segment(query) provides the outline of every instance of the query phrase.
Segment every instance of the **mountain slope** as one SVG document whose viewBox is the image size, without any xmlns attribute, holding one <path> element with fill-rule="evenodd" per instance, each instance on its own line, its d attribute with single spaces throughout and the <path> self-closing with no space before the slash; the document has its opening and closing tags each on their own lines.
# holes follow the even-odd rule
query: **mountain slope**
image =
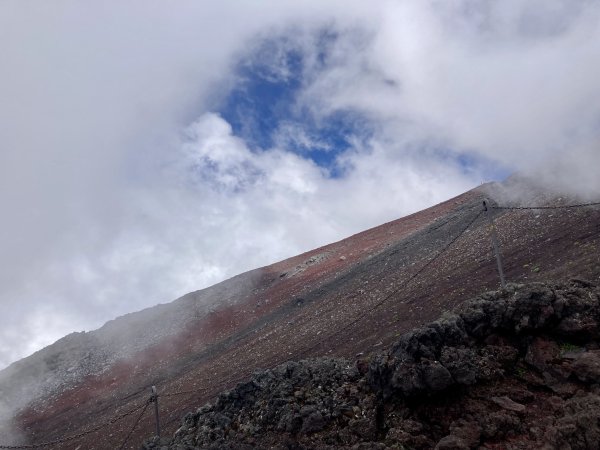
<svg viewBox="0 0 600 450">
<path fill-rule="evenodd" d="M 600 288 L 585 282 L 574 281 L 564 284 L 510 284 L 507 290 L 491 292 L 465 303 L 454 313 L 402 336 L 388 351 L 372 358 L 370 362 L 322 358 L 285 363 L 271 370 L 254 373 L 251 379 L 220 395 L 214 404 L 206 405 L 187 415 L 173 438 L 161 446 L 152 439 L 145 448 L 227 449 L 278 448 L 311 449 L 449 449 L 500 448 L 526 449 L 537 448 L 566 448 L 597 449 L 600 441 L 600 350 Z"/>
<path fill-rule="evenodd" d="M 7 404 L 20 406 L 12 425 L 30 442 L 58 439 L 108 421 L 113 415 L 137 406 L 147 398 L 151 384 L 157 386 L 161 395 L 161 418 L 165 432 L 173 432 L 185 412 L 249 376 L 255 369 L 273 367 L 283 362 L 314 356 L 350 357 L 359 352 L 376 352 L 395 341 L 400 334 L 430 322 L 469 297 L 499 285 L 486 220 L 481 213 L 483 196 L 504 204 L 514 202 L 513 191 L 527 192 L 529 203 L 560 204 L 566 201 L 513 180 L 504 185 L 486 185 L 431 208 L 284 261 L 246 273 L 202 291 L 191 293 L 173 302 L 114 320 L 95 332 L 74 334 L 0 372 L 0 389 Z M 600 279 L 600 209 L 590 207 L 564 210 L 494 210 L 508 280 L 517 282 L 572 277 Z M 93 432 L 76 441 L 83 448 L 117 448 L 132 426 L 133 416 L 111 425 L 100 443 Z M 138 442 L 152 432 L 152 422 L 146 418 L 131 438 Z M 38 387 L 33 398 L 25 396 L 32 386 Z M 167 395 L 182 391 L 193 391 L 185 394 Z"/>
</svg>

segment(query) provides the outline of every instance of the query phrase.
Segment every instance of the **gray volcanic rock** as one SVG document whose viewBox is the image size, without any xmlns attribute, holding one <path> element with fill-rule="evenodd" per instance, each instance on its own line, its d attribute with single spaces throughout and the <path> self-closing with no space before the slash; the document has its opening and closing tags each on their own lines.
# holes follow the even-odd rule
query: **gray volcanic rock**
<svg viewBox="0 0 600 450">
<path fill-rule="evenodd" d="M 147 441 L 143 448 L 180 449 L 240 449 L 251 448 L 306 449 L 363 448 L 400 449 L 404 448 L 431 449 L 503 448 L 508 439 L 514 449 L 545 448 L 599 449 L 600 440 L 600 288 L 587 282 L 573 280 L 562 284 L 510 285 L 507 290 L 490 292 L 463 304 L 437 321 L 404 335 L 386 352 L 372 357 L 366 370 L 357 370 L 365 363 L 339 359 L 318 359 L 287 363 L 267 371 L 255 373 L 251 380 L 221 394 L 215 403 L 206 405 L 186 417 L 170 442 Z"/>
</svg>

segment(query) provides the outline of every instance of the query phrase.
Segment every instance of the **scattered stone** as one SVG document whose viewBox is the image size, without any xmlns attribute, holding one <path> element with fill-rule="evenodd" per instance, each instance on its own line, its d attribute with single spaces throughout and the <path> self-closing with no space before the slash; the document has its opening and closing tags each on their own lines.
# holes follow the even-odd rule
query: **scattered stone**
<svg viewBox="0 0 600 450">
<path fill-rule="evenodd" d="M 502 397 L 492 397 L 492 401 L 502 408 L 512 411 L 521 412 L 525 411 L 526 407 L 523 405 L 515 402 L 508 397 L 504 396 Z"/>
<path fill-rule="evenodd" d="M 572 366 L 574 375 L 581 381 L 592 383 L 600 383 L 600 351 L 596 350 L 597 351 L 587 351 L 578 355 Z"/>
<path fill-rule="evenodd" d="M 469 450 L 470 448 L 462 439 L 456 436 L 452 435 L 448 435 L 440 440 L 435 447 L 435 450 Z"/>
<path fill-rule="evenodd" d="M 528 348 L 527 353 L 525 357 L 525 361 L 540 371 L 545 371 L 548 367 L 549 363 L 559 357 L 560 353 L 560 349 L 557 343 L 546 338 L 536 337 Z"/>
</svg>

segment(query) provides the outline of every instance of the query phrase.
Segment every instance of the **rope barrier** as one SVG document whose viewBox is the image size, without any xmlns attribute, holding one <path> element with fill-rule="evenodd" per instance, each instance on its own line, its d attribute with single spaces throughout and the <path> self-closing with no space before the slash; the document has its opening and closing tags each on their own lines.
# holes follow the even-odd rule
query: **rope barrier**
<svg viewBox="0 0 600 450">
<path fill-rule="evenodd" d="M 483 211 L 479 211 L 457 235 L 452 239 L 431 259 L 425 264 L 407 280 L 403 284 L 400 288 L 394 290 L 385 297 L 370 308 L 366 313 L 371 313 L 374 311 L 403 289 L 421 274 L 455 243 L 473 224 L 483 213 Z M 160 394 L 159 397 L 171 397 L 202 392 L 206 392 L 210 390 L 217 390 L 228 385 L 245 380 L 249 376 L 245 376 L 232 378 L 217 384 L 210 389 L 205 387 L 189 390 L 177 391 L 168 393 Z M 363 313 L 360 317 L 347 324 L 339 330 L 326 338 L 321 340 L 314 345 L 300 352 L 298 356 L 303 356 L 324 342 L 328 341 L 349 328 L 362 319 Z M 173 420 L 169 420 L 167 424 L 173 423 Z"/>
<path fill-rule="evenodd" d="M 310 352 L 323 343 L 331 339 L 350 328 L 364 318 L 365 314 L 370 314 L 406 287 L 409 283 L 415 279 L 452 246 L 483 213 L 483 211 L 479 211 L 467 225 L 444 247 L 431 259 L 403 283 L 401 287 L 395 290 L 390 293 L 364 313 L 361 313 L 361 315 L 347 324 L 337 331 L 316 343 L 299 354 L 303 356 Z"/>
<path fill-rule="evenodd" d="M 204 392 L 217 389 L 225 386 L 245 380 L 247 377 L 247 375 L 245 376 L 236 377 L 225 380 L 210 388 L 203 387 L 201 388 L 189 390 L 177 391 L 169 393 L 161 394 L 157 395 L 157 397 L 173 397 L 181 395 L 191 394 L 195 393 Z"/>
<path fill-rule="evenodd" d="M 240 382 L 248 378 L 248 375 L 225 380 L 209 388 L 203 387 L 197 389 L 177 391 L 153 396 L 145 402 L 126 412 L 114 416 L 106 422 L 77 434 L 60 439 L 35 444 L 21 445 L 0 445 L 0 449 L 33 449 L 52 446 L 72 441 L 96 432 L 140 411 L 131 429 L 119 449 L 122 450 L 134 432 L 150 404 L 161 396 L 166 398 L 203 392 L 214 391 L 229 385 Z M 313 345 L 299 352 L 298 356 L 304 356 L 319 346 L 347 330 L 364 318 L 365 314 L 370 314 L 380 307 L 405 288 L 418 277 L 453 245 L 479 218 L 484 213 L 480 210 L 458 234 L 454 237 L 427 262 L 396 289 L 377 302 L 366 311 L 361 313 L 360 317 L 354 319 L 335 332 L 317 342 Z M 490 206 L 491 209 L 504 210 L 526 210 L 563 209 L 587 207 L 600 205 L 600 202 L 592 202 L 579 204 L 548 206 L 504 206 L 498 205 Z"/>
<path fill-rule="evenodd" d="M 177 391 L 166 393 L 158 394 L 157 397 L 173 397 L 187 394 L 191 394 L 219 389 L 223 387 L 237 383 L 245 380 L 248 378 L 249 374 L 235 377 L 232 377 L 222 381 L 211 388 L 202 387 L 200 388 L 188 390 Z M 272 358 L 274 363 L 280 359 L 277 358 Z M 209 382 L 212 380 L 202 380 L 202 382 Z M 271 363 L 270 361 L 267 365 Z"/>
<path fill-rule="evenodd" d="M 233 385 L 246 380 L 252 375 L 250 374 L 245 374 L 245 375 L 234 377 L 224 380 L 210 388 L 211 389 L 205 387 L 197 389 L 192 390 L 178 391 L 170 393 L 164 394 L 159 394 L 158 397 L 171 397 L 179 395 L 202 392 L 215 391 L 219 391 L 225 387 Z M 173 413 L 170 413 L 171 418 L 165 422 L 165 427 L 181 419 L 181 416 L 173 417 Z M 265 364 L 266 367 L 268 367 L 272 364 L 279 362 L 279 358 L 275 358 L 271 357 Z M 206 382 L 211 380 L 203 380 Z"/>
<path fill-rule="evenodd" d="M 160 394 L 159 397 L 165 397 L 165 398 L 196 393 L 201 392 L 207 391 L 209 389 L 204 387 L 203 387 L 197 389 L 178 391 L 172 392 L 170 393 Z"/>
<path fill-rule="evenodd" d="M 464 234 L 483 213 L 483 211 L 479 211 L 459 233 L 431 259 L 403 283 L 401 287 L 393 291 L 367 310 L 368 315 L 384 304 L 420 275 L 443 254 Z M 217 390 L 222 387 L 238 382 L 242 381 L 248 377 L 247 376 L 226 380 L 214 386 L 210 389 L 205 387 L 189 390 L 178 391 L 159 395 L 162 397 L 173 397 L 177 396 Z M 300 352 L 299 355 L 304 356 L 315 348 L 345 331 L 364 318 L 364 314 L 360 314 L 362 315 L 350 322 L 334 333 L 319 341 L 314 345 Z M 596 203 L 590 203 L 575 205 L 569 205 L 553 207 L 522 207 L 494 206 L 491 208 L 498 209 L 557 209 L 600 205 L 600 202 Z"/>
<path fill-rule="evenodd" d="M 370 313 L 389 300 L 394 295 L 398 293 L 416 278 L 434 262 L 464 234 L 481 215 L 484 211 L 479 211 L 467 225 L 443 248 L 430 260 L 425 264 L 415 273 L 399 288 L 389 294 L 382 300 L 372 307 L 366 312 Z M 245 380 L 248 376 L 244 376 L 226 380 L 214 386 L 210 389 L 205 387 L 189 390 L 178 391 L 160 394 L 159 397 L 172 397 L 189 394 L 204 392 Z M 360 320 L 363 316 L 362 314 L 361 317 L 351 322 L 335 333 L 320 341 L 314 346 L 301 352 L 300 355 L 303 355 L 312 350 L 317 346 L 349 328 Z"/>
<path fill-rule="evenodd" d="M 224 388 L 224 387 L 236 384 L 247 379 L 249 375 L 245 375 L 243 376 L 235 377 L 223 381 L 215 385 L 210 389 L 206 387 L 192 390 L 178 391 L 170 393 L 157 395 L 159 397 L 172 397 L 186 394 L 190 394 L 202 392 L 214 391 L 218 391 Z M 172 417 L 165 422 L 165 427 L 181 419 L 178 415 L 177 417 Z M 173 416 L 173 412 L 169 415 Z"/>
<path fill-rule="evenodd" d="M 125 418 L 148 406 L 149 402 L 148 401 L 143 404 L 136 407 L 122 414 L 113 416 L 111 419 L 95 427 L 74 435 L 69 436 L 61 439 L 33 444 L 23 445 L 0 445 L 0 449 L 32 449 L 52 446 L 72 441 L 96 432 Z"/>
<path fill-rule="evenodd" d="M 123 442 L 119 448 L 119 450 L 123 450 L 127 442 L 133 433 L 147 409 L 148 407 L 155 399 L 156 398 L 152 397 L 144 404 L 142 411 L 138 416 L 131 429 Z"/>
<path fill-rule="evenodd" d="M 583 207 L 596 206 L 600 205 L 600 202 L 589 202 L 591 203 L 586 203 L 567 205 L 543 206 L 498 206 L 500 205 L 495 206 L 491 206 L 492 209 L 507 210 L 525 210 L 548 209 L 561 209 L 578 208 Z"/>
</svg>

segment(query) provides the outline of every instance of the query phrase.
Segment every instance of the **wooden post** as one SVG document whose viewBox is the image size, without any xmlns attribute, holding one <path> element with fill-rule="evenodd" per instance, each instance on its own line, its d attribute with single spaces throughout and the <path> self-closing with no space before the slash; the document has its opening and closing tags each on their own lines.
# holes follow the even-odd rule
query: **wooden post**
<svg viewBox="0 0 600 450">
<path fill-rule="evenodd" d="M 155 386 L 152 386 L 152 398 L 154 403 L 155 409 L 156 429 L 156 434 L 160 439 L 160 426 L 159 421 L 158 402 L 158 398 L 157 391 Z"/>
<path fill-rule="evenodd" d="M 489 222 L 490 226 L 492 243 L 496 258 L 498 271 L 502 288 L 505 289 L 506 285 L 505 279 L 499 247 L 495 224 L 494 223 L 488 203 L 489 203 L 487 199 L 483 199 L 483 207 Z"/>
</svg>

